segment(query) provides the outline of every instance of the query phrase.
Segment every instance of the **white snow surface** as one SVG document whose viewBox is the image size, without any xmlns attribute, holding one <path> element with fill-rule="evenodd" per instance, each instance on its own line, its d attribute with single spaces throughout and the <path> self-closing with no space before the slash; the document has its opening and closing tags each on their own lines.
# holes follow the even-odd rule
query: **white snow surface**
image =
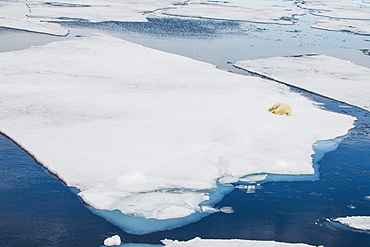
<svg viewBox="0 0 370 247">
<path fill-rule="evenodd" d="M 28 16 L 30 13 L 28 8 L 26 2 L 19 1 L 15 2 L 10 1 L 8 2 L 0 2 L 0 26 L 3 27 L 40 33 L 53 35 L 60 36 L 66 36 L 69 32 L 58 24 L 54 23 L 43 22 L 36 18 L 29 18 Z"/>
<path fill-rule="evenodd" d="M 107 238 L 104 240 L 104 245 L 107 246 L 117 246 L 121 244 L 121 239 L 119 235 L 114 235 L 114 236 Z"/>
<path fill-rule="evenodd" d="M 69 186 L 80 190 L 79 196 L 87 203 L 96 209 L 119 210 L 124 214 L 161 220 L 185 217 L 201 210 L 198 204 L 209 199 L 208 191 L 216 188 L 218 179 L 228 176 L 238 178 L 251 174 L 271 173 L 282 174 L 313 174 L 312 164 L 313 144 L 319 140 L 326 140 L 345 135 L 352 126 L 355 118 L 318 109 L 311 101 L 298 94 L 293 93 L 285 86 L 262 79 L 234 74 L 219 70 L 212 65 L 180 56 L 159 51 L 101 34 L 97 34 L 90 37 L 81 37 L 14 52 L 0 53 L 0 129 L 33 155 L 41 163 Z M 273 115 L 266 110 L 276 102 L 284 102 L 293 106 L 294 114 L 290 117 Z"/>
<path fill-rule="evenodd" d="M 280 19 L 283 17 L 291 17 L 298 14 L 303 15 L 305 11 L 280 6 L 260 4 L 239 3 L 235 4 L 223 2 L 205 1 L 189 1 L 163 0 L 159 1 L 149 0 L 142 1 L 124 0 L 100 0 L 56 1 L 47 3 L 43 0 L 29 0 L 28 4 L 31 10 L 30 16 L 34 17 L 43 18 L 47 20 L 56 20 L 60 21 L 74 19 L 82 19 L 95 22 L 104 21 L 146 21 L 146 16 L 156 11 L 160 16 L 163 14 L 174 16 L 210 18 L 215 19 L 238 20 L 262 23 L 291 24 L 294 22 L 287 19 Z"/>
<path fill-rule="evenodd" d="M 64 36 L 68 35 L 68 30 L 62 28 L 59 24 L 44 22 L 35 19 L 27 18 L 12 17 L 8 18 L 4 17 L 0 17 L 0 26 L 10 28 L 29 31 L 33 32 L 42 33 L 59 36 Z"/>
<path fill-rule="evenodd" d="M 220 246 L 225 247 L 294 247 L 292 246 L 299 247 L 304 247 L 313 246 L 308 244 L 298 243 L 286 243 L 271 241 L 244 240 L 236 239 L 227 240 L 211 239 L 202 239 L 198 237 L 188 241 L 168 240 L 170 239 L 160 240 L 166 247 L 186 246 L 197 247 L 216 247 Z"/>
<path fill-rule="evenodd" d="M 238 61 L 235 66 L 246 69 L 292 85 L 300 87 L 349 104 L 354 105 L 369 111 L 370 109 L 370 102 L 369 98 L 370 92 L 370 84 L 369 79 L 370 73 L 370 69 L 365 67 L 354 64 L 348 61 L 343 60 L 325 55 L 316 55 L 312 56 L 280 57 L 274 57 L 263 59 Z"/>
<path fill-rule="evenodd" d="M 364 2 L 363 5 L 368 7 L 364 7 L 356 4 L 349 3 L 344 1 L 319 0 L 318 0 L 310 0 L 306 1 L 302 1 L 296 5 L 304 9 L 315 10 L 310 12 L 311 14 L 319 16 L 338 18 L 347 19 L 366 20 L 370 20 L 370 7 L 368 3 Z"/>
<path fill-rule="evenodd" d="M 142 0 L 138 1 L 134 0 L 79 0 L 53 1 L 48 4 L 43 0 L 29 0 L 28 3 L 31 9 L 31 16 L 43 18 L 49 20 L 68 21 L 72 19 L 84 19 L 92 22 L 111 21 L 146 21 L 145 13 L 162 8 L 174 7 L 174 4 L 183 1 L 169 0 L 163 0 L 159 1 L 155 0 Z"/>
<path fill-rule="evenodd" d="M 342 224 L 354 229 L 366 231 L 370 231 L 370 216 L 349 216 L 347 217 L 342 217 L 334 219 L 334 221 L 337 221 L 341 223 Z"/>
<path fill-rule="evenodd" d="M 301 10 L 281 6 L 250 3 L 235 3 L 208 1 L 190 1 L 190 4 L 178 6 L 175 8 L 171 8 L 163 10 L 163 14 L 174 16 L 197 18 L 199 18 L 229 20 L 235 20 L 252 22 L 256 23 L 277 24 L 294 24 L 292 17 L 296 15 L 303 15 L 305 12 Z"/>
<path fill-rule="evenodd" d="M 336 19 L 332 18 L 319 18 L 316 22 L 312 27 L 313 28 L 332 31 L 338 31 L 349 32 L 354 34 L 363 35 L 370 35 L 370 23 L 368 22 L 357 20 Z"/>
</svg>

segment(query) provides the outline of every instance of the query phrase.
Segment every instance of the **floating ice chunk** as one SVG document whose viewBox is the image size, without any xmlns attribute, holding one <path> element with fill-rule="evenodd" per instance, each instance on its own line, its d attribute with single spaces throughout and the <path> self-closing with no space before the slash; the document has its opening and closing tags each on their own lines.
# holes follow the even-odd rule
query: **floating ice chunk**
<svg viewBox="0 0 370 247">
<path fill-rule="evenodd" d="M 220 208 L 220 211 L 224 213 L 229 214 L 234 213 L 234 211 L 232 207 L 224 207 Z"/>
<path fill-rule="evenodd" d="M 201 208 L 202 212 L 209 213 L 213 213 L 220 212 L 220 210 L 216 208 L 208 206 L 201 206 Z"/>
<path fill-rule="evenodd" d="M 240 180 L 238 181 L 245 182 L 253 182 L 262 181 L 266 179 L 267 179 L 268 175 L 266 174 L 263 174 L 259 175 L 253 175 L 238 179 Z"/>
<path fill-rule="evenodd" d="M 222 239 L 224 240 L 214 239 L 202 239 L 197 237 L 193 239 L 188 241 L 168 240 L 170 239 L 161 240 L 162 243 L 167 247 L 185 246 L 194 247 L 233 247 L 237 246 L 250 247 L 301 247 L 307 247 L 312 246 L 307 244 L 299 243 L 286 243 L 271 241 L 267 241 L 245 240 L 233 239 L 228 240 Z"/>
<path fill-rule="evenodd" d="M 64 36 L 68 35 L 69 31 L 65 29 L 58 24 L 54 23 L 42 22 L 38 20 L 29 18 L 16 18 L 18 17 L 6 18 L 0 17 L 0 26 L 10 28 L 21 30 L 46 34 L 58 36 Z"/>
<path fill-rule="evenodd" d="M 370 100 L 369 102 L 370 89 L 368 82 L 370 74 L 370 68 L 363 67 L 344 60 L 324 55 L 319 55 L 315 56 L 279 57 L 274 57 L 265 59 L 249 60 L 236 62 L 236 66 L 259 74 L 264 75 L 295 86 L 350 104 L 357 106 L 366 110 L 370 110 Z"/>
<path fill-rule="evenodd" d="M 342 19 L 326 18 L 319 18 L 316 22 L 312 27 L 313 28 L 332 31 L 338 31 L 347 32 L 360 35 L 370 35 L 370 23 L 368 22 L 356 20 L 346 20 Z"/>
<path fill-rule="evenodd" d="M 107 246 L 117 246 L 121 244 L 121 240 L 120 236 L 116 235 L 113 236 L 108 238 L 104 240 L 104 245 Z"/>
<path fill-rule="evenodd" d="M 96 34 L 90 37 L 81 37 L 18 51 L 2 53 L 0 57 L 0 129 L 27 150 L 42 164 L 70 186 L 80 189 L 79 196 L 92 207 L 103 211 L 159 222 L 170 222 L 172 229 L 176 225 L 169 219 L 180 218 L 185 222 L 189 216 L 202 214 L 199 205 L 209 200 L 211 192 L 217 189 L 219 179 L 223 177 L 241 177 L 251 174 L 269 173 L 282 174 L 314 174 L 312 163 L 313 145 L 317 140 L 334 138 L 339 135 L 345 135 L 353 127 L 354 117 L 321 110 L 313 106 L 311 101 L 285 87 L 258 78 L 239 75 L 216 69 L 213 65 L 148 48 L 105 35 Z M 297 110 L 293 117 L 283 119 L 272 116 L 265 110 L 272 104 L 271 99 L 287 102 Z M 233 188 L 228 187 L 219 193 L 218 199 Z M 273 165 L 280 160 L 284 160 L 285 167 Z M 113 221 L 118 217 L 105 216 Z M 152 231 L 147 224 L 145 231 Z"/>
<path fill-rule="evenodd" d="M 256 189 L 255 185 L 248 185 L 247 188 L 247 193 L 255 193 L 255 189 Z"/>
<path fill-rule="evenodd" d="M 178 6 L 175 8 L 171 8 L 165 9 L 162 13 L 166 15 L 181 17 L 214 19 L 223 20 L 232 20 L 245 21 L 257 23 L 276 24 L 292 24 L 295 22 L 294 15 L 302 15 L 306 12 L 303 11 L 280 6 L 246 3 L 235 3 L 207 1 L 197 1 L 197 3 L 190 2 L 190 4 Z"/>
<path fill-rule="evenodd" d="M 355 229 L 366 231 L 370 231 L 370 216 L 349 216 L 347 217 L 342 217 L 334 219 L 334 221 L 340 222 L 340 223 L 349 227 Z"/>
<path fill-rule="evenodd" d="M 370 201 L 370 196 L 366 196 L 365 195 L 364 200 Z"/>
<path fill-rule="evenodd" d="M 316 0 L 311 0 L 307 1 L 303 1 L 296 5 L 304 9 L 315 10 L 311 14 L 319 16 L 331 17 L 338 18 L 349 19 L 366 20 L 370 20 L 370 8 L 363 7 L 350 3 L 342 1 L 338 1 Z"/>
</svg>

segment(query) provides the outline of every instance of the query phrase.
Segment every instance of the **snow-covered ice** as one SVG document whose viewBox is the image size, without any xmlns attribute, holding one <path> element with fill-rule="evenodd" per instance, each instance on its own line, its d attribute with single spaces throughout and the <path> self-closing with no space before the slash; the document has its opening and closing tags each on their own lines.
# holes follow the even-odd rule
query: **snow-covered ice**
<svg viewBox="0 0 370 247">
<path fill-rule="evenodd" d="M 257 23 L 280 24 L 293 24 L 295 21 L 293 16 L 306 14 L 305 12 L 298 9 L 294 9 L 282 6 L 251 3 L 236 3 L 208 1 L 200 1 L 193 3 L 191 0 L 189 4 L 178 6 L 175 8 L 169 8 L 162 11 L 163 14 L 174 16 L 197 18 L 217 19 L 226 20 L 232 20 L 245 21 Z"/>
<path fill-rule="evenodd" d="M 288 24 L 292 24 L 293 20 L 288 20 L 295 15 L 300 15 L 305 13 L 304 11 L 281 6 L 243 3 L 233 4 L 224 2 L 204 1 L 177 1 L 173 0 L 157 1 L 150 0 L 142 1 L 123 0 L 119 1 L 86 0 L 72 1 L 66 1 L 46 2 L 42 0 L 30 0 L 28 3 L 31 9 L 30 15 L 35 17 L 61 21 L 75 19 L 80 20 L 80 19 L 97 22 L 98 21 L 146 21 L 146 15 L 156 11 L 161 15 L 162 13 L 167 15 L 176 16 L 197 17 L 217 19 L 238 20 L 267 23 Z"/>
<path fill-rule="evenodd" d="M 369 99 L 370 91 L 369 83 L 370 69 L 365 67 L 354 64 L 351 62 L 324 55 L 316 55 L 312 56 L 275 57 L 263 59 L 238 61 L 235 65 L 238 67 L 293 85 L 349 104 L 354 105 L 369 111 L 370 109 L 370 103 Z"/>
<path fill-rule="evenodd" d="M 191 240 L 185 241 L 171 240 L 167 239 L 160 241 L 167 247 L 185 246 L 198 247 L 215 247 L 219 246 L 226 247 L 280 247 L 307 247 L 313 245 L 309 245 L 301 243 L 286 243 L 271 241 L 244 240 L 236 239 L 227 240 L 215 239 L 202 239 L 197 237 Z"/>
<path fill-rule="evenodd" d="M 370 216 L 350 216 L 346 217 L 342 217 L 334 219 L 334 221 L 340 222 L 342 224 L 354 229 L 366 231 L 370 231 Z"/>
<path fill-rule="evenodd" d="M 104 245 L 107 246 L 117 246 L 121 244 L 121 239 L 119 235 L 114 235 L 114 236 L 107 238 L 104 240 Z"/>
<path fill-rule="evenodd" d="M 17 1 L 16 2 L 10 1 L 0 2 L 0 27 L 12 28 L 13 29 L 23 30 L 40 33 L 53 35 L 60 36 L 64 36 L 68 35 L 68 30 L 65 29 L 58 24 L 54 23 L 43 22 L 36 18 L 29 18 L 30 10 L 25 2 Z"/>
<path fill-rule="evenodd" d="M 343 1 L 319 0 L 310 0 L 306 1 L 302 1 L 296 5 L 304 9 L 312 10 L 310 13 L 314 15 L 328 17 L 347 19 L 360 20 L 370 20 L 370 8 L 360 6 L 356 4 L 350 3 Z"/>
<path fill-rule="evenodd" d="M 58 24 L 39 21 L 35 19 L 28 18 L 24 18 L 12 17 L 10 18 L 0 17 L 0 26 L 10 28 L 21 30 L 24 30 L 34 32 L 47 34 L 59 36 L 64 36 L 68 35 L 68 30 L 65 29 Z"/>
<path fill-rule="evenodd" d="M 319 18 L 316 22 L 312 27 L 313 28 L 321 29 L 325 30 L 334 31 L 338 31 L 347 32 L 360 35 L 370 35 L 370 23 L 365 21 L 355 20 L 338 19 L 332 18 Z"/>
<path fill-rule="evenodd" d="M 134 217 L 162 220 L 186 217 L 201 211 L 200 204 L 208 201 L 220 178 L 227 177 L 241 178 L 247 175 L 264 173 L 297 175 L 313 173 L 312 160 L 313 144 L 319 140 L 326 140 L 345 135 L 353 126 L 354 118 L 349 116 L 322 110 L 314 106 L 313 102 L 296 93 L 292 93 L 286 86 L 254 77 L 243 76 L 222 71 L 209 64 L 151 49 L 105 35 L 96 34 L 90 37 L 79 37 L 69 40 L 0 54 L 0 129 L 33 155 L 37 160 L 71 187 L 78 188 L 81 199 L 96 209 L 122 213 Z M 267 109 L 275 102 L 286 102 L 295 109 L 292 116 L 288 117 L 272 115 Z"/>
<path fill-rule="evenodd" d="M 85 20 L 94 22 L 109 21 L 146 21 L 146 13 L 158 9 L 172 7 L 180 1 L 172 0 L 163 0 L 159 1 L 151 0 L 143 0 L 139 1 L 127 0 L 81 0 L 75 1 L 71 0 L 61 1 L 46 2 L 43 0 L 29 0 L 28 3 L 31 9 L 31 16 L 41 18 L 47 20 L 70 21 L 71 20 Z"/>
</svg>

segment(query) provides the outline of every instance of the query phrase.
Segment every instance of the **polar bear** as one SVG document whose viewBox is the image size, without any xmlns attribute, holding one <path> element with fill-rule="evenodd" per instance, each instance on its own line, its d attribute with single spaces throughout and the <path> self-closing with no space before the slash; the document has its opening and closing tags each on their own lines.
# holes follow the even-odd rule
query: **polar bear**
<svg viewBox="0 0 370 247">
<path fill-rule="evenodd" d="M 290 116 L 292 113 L 292 108 L 288 104 L 282 103 L 277 103 L 270 108 L 267 110 L 277 115 L 283 115 Z"/>
</svg>

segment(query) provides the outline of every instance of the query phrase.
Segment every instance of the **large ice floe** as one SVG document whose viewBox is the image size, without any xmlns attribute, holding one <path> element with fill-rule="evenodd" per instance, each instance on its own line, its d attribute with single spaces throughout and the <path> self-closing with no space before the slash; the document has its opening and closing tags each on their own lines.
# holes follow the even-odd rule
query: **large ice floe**
<svg viewBox="0 0 370 247">
<path fill-rule="evenodd" d="M 301 243 L 286 243 L 271 241 L 242 240 L 236 239 L 231 240 L 211 239 L 202 239 L 198 237 L 191 240 L 187 241 L 167 240 L 169 239 L 163 240 L 162 239 L 162 243 L 167 247 L 185 246 L 198 247 L 215 247 L 219 246 L 226 247 L 280 247 L 308 247 L 313 245 L 309 245 Z"/>
<path fill-rule="evenodd" d="M 365 67 L 354 64 L 351 62 L 332 57 L 325 55 L 307 55 L 305 56 L 277 57 L 262 59 L 238 61 L 235 66 L 295 86 L 320 94 L 324 96 L 362 108 L 369 111 L 370 109 L 370 100 L 369 102 L 370 88 L 369 83 L 370 69 Z"/>
<path fill-rule="evenodd" d="M 297 175 L 304 174 L 313 174 L 312 157 L 314 143 L 320 140 L 329 140 L 346 134 L 353 126 L 354 118 L 349 116 L 322 110 L 314 106 L 313 102 L 297 93 L 293 93 L 284 85 L 254 77 L 239 75 L 216 69 L 213 65 L 148 48 L 105 35 L 97 34 L 88 37 L 79 37 L 69 40 L 0 54 L 0 130 L 10 137 L 31 154 L 50 171 L 55 174 L 69 186 L 78 189 L 78 195 L 97 212 L 129 232 L 140 233 L 155 231 L 149 224 L 168 222 L 179 217 L 186 221 L 192 215 L 201 214 L 201 206 L 214 203 L 213 196 L 220 198 L 230 190 L 222 190 L 217 181 L 225 177 L 241 178 L 247 175 L 264 173 Z M 293 114 L 289 117 L 272 115 L 267 109 L 277 102 L 284 102 L 293 106 Z M 149 220 L 147 224 L 140 222 L 136 225 L 126 220 L 126 226 L 116 222 L 120 215 L 125 215 L 131 219 Z M 297 71 L 293 71 L 294 76 L 298 77 Z M 171 223 L 174 228 L 179 223 Z"/>
<path fill-rule="evenodd" d="M 366 231 L 370 231 L 370 216 L 349 216 L 347 217 L 342 217 L 334 219 L 334 221 L 340 222 L 342 224 L 354 229 L 359 230 Z"/>
</svg>

